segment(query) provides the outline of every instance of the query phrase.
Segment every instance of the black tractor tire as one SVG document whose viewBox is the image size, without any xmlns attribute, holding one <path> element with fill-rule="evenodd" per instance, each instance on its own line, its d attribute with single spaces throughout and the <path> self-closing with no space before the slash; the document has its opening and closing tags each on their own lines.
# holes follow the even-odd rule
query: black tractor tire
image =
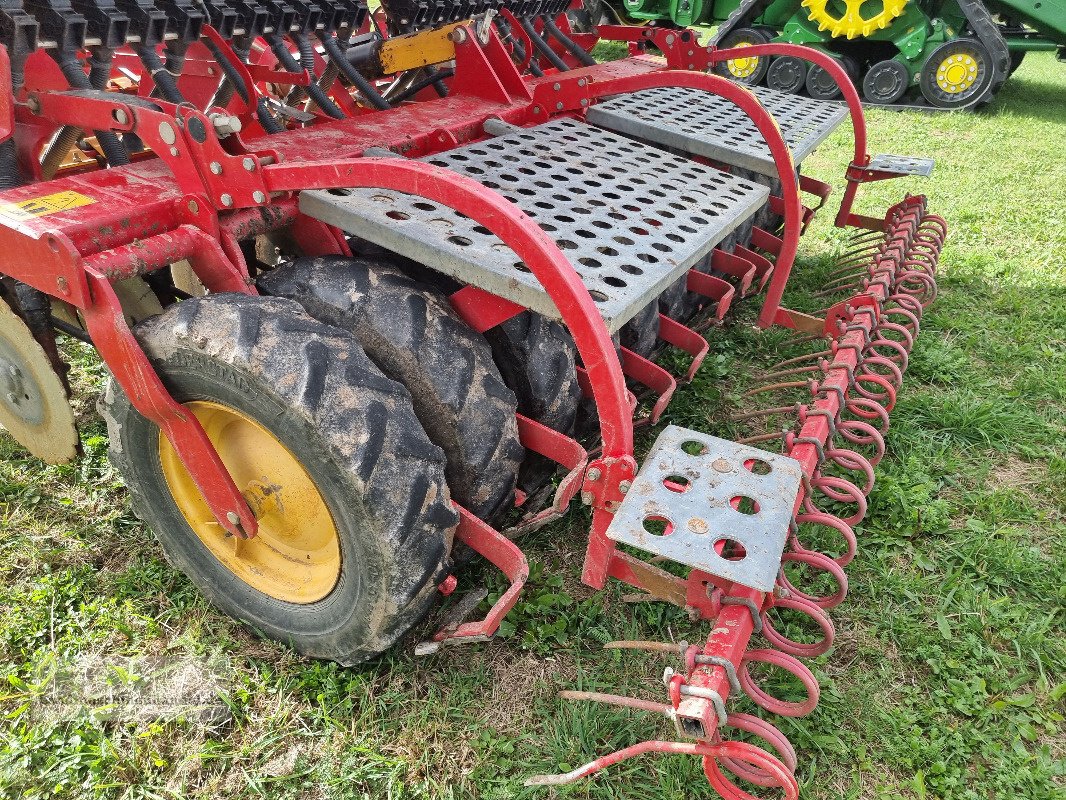
<svg viewBox="0 0 1066 800">
<path fill-rule="evenodd" d="M 444 293 L 419 282 L 395 267 L 366 259 L 330 256 L 298 259 L 260 277 L 259 285 L 265 292 L 297 301 L 314 318 L 352 333 L 375 364 L 386 376 L 403 384 L 411 393 L 416 413 L 431 441 L 443 449 L 447 459 L 447 480 L 452 498 L 482 519 L 492 522 L 513 507 L 515 480 L 525 453 L 518 438 L 515 395 L 505 384 L 493 360 L 489 344 L 457 315 Z"/>
<path fill-rule="evenodd" d="M 1012 76 L 1022 64 L 1027 52 L 1023 50 L 1012 50 L 1010 53 L 1010 63 L 1008 71 L 1008 77 Z"/>
<path fill-rule="evenodd" d="M 715 73 L 724 77 L 732 79 L 741 84 L 754 86 L 763 82 L 770 65 L 770 57 L 758 57 L 751 72 L 743 75 L 737 74 L 730 66 L 730 61 L 717 62 L 713 68 Z M 751 28 L 739 28 L 727 34 L 718 45 L 719 49 L 728 49 L 746 43 L 753 45 L 769 43 L 771 37 L 762 30 Z"/>
<path fill-rule="evenodd" d="M 533 312 L 526 311 L 485 332 L 485 337 L 491 346 L 493 357 L 506 385 L 515 393 L 519 411 L 528 418 L 566 435 L 573 435 L 581 392 L 576 373 L 576 353 L 572 339 L 563 325 Z M 528 494 L 542 487 L 556 471 L 557 463 L 544 456 L 527 451 L 518 473 L 518 486 Z"/>
<path fill-rule="evenodd" d="M 808 70 L 805 85 L 808 93 L 812 98 L 822 100 L 836 100 L 842 98 L 842 90 L 833 77 L 827 70 L 816 64 L 811 64 Z M 855 82 L 858 71 L 852 61 L 846 57 L 834 58 L 844 69 L 850 79 Z"/>
<path fill-rule="evenodd" d="M 645 358 L 650 358 L 658 346 L 659 323 L 659 305 L 657 301 L 649 304 L 643 308 L 628 322 L 620 330 L 620 340 L 621 346 Z"/>
<path fill-rule="evenodd" d="M 444 453 L 430 442 L 414 414 L 409 391 L 377 370 L 351 335 L 315 321 L 291 300 L 219 294 L 183 301 L 137 326 L 134 332 L 170 393 L 178 402 L 211 401 L 242 413 L 273 434 L 301 464 L 322 496 L 337 529 L 340 558 L 339 578 L 328 595 L 312 603 L 285 602 L 257 590 L 218 560 L 192 530 L 171 493 L 161 465 L 159 428 L 136 411 L 113 379 L 99 404 L 109 429 L 111 459 L 129 487 L 134 512 L 156 533 L 170 562 L 181 571 L 217 606 L 264 636 L 286 643 L 305 655 L 352 665 L 382 653 L 429 611 L 438 595 L 436 587 L 450 569 L 449 548 L 458 517 L 450 501 L 444 477 Z"/>
</svg>

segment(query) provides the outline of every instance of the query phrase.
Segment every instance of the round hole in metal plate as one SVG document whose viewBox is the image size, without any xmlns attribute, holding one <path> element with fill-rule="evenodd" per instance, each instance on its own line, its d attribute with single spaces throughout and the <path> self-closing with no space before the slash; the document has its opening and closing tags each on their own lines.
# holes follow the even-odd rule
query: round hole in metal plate
<svg viewBox="0 0 1066 800">
<path fill-rule="evenodd" d="M 695 440 L 686 440 L 681 443 L 680 448 L 685 454 L 696 456 L 704 455 L 707 451 L 706 445 L 702 442 Z"/>
<path fill-rule="evenodd" d="M 473 243 L 471 239 L 461 236 L 449 236 L 448 241 L 456 245 L 464 247 L 469 246 Z"/>
<path fill-rule="evenodd" d="M 645 531 L 654 536 L 669 536 L 673 531 L 673 523 L 667 518 L 660 515 L 649 515 L 643 519 L 642 524 Z"/>
<path fill-rule="evenodd" d="M 744 467 L 756 475 L 764 475 L 769 474 L 772 470 L 771 464 L 764 460 L 755 458 L 744 460 Z"/>
<path fill-rule="evenodd" d="M 619 278 L 612 276 L 605 276 L 603 279 L 605 283 L 613 287 L 620 288 L 624 288 L 628 285 L 627 282 Z"/>
<path fill-rule="evenodd" d="M 731 498 L 730 503 L 733 508 L 740 513 L 747 515 L 753 515 L 759 513 L 760 509 L 759 503 L 753 498 L 743 495 L 737 495 Z"/>
<path fill-rule="evenodd" d="M 592 268 L 598 268 L 602 266 L 602 262 L 590 257 L 583 257 L 578 259 L 578 263 L 582 264 L 584 266 Z"/>
<path fill-rule="evenodd" d="M 691 479 L 685 476 L 677 474 L 670 474 L 664 477 L 663 482 L 664 487 L 673 492 L 681 494 L 687 492 L 691 487 Z"/>
<path fill-rule="evenodd" d="M 410 219 L 410 214 L 405 212 L 393 209 L 386 212 L 386 216 L 392 219 L 397 220 L 405 220 Z"/>
<path fill-rule="evenodd" d="M 523 262 L 519 261 L 514 263 L 513 267 L 517 270 L 524 273 L 530 273 L 531 271 Z"/>
<path fill-rule="evenodd" d="M 626 264 L 624 264 L 619 267 L 624 272 L 633 275 L 642 275 L 644 271 L 638 267 Z"/>
<path fill-rule="evenodd" d="M 606 294 L 600 291 L 596 290 L 590 290 L 589 293 L 593 300 L 600 303 L 604 302 L 609 298 Z"/>
<path fill-rule="evenodd" d="M 731 561 L 740 561 L 746 558 L 746 551 L 742 544 L 737 540 L 726 537 L 721 537 L 715 540 L 713 547 L 718 551 L 723 559 Z M 720 549 L 718 545 L 722 545 Z"/>
</svg>

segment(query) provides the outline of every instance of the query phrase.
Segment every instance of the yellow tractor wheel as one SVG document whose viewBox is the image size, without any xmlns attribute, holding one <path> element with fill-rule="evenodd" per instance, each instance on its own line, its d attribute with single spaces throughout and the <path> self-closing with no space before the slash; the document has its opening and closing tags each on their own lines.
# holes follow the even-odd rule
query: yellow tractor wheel
<svg viewBox="0 0 1066 800">
<path fill-rule="evenodd" d="M 715 65 L 714 71 L 718 74 L 746 85 L 757 85 L 763 82 L 770 63 L 769 57 L 752 56 L 744 58 L 735 58 Z M 752 28 L 739 28 L 726 35 L 718 44 L 719 49 L 743 48 L 768 43 L 771 39 L 764 31 Z"/>
</svg>

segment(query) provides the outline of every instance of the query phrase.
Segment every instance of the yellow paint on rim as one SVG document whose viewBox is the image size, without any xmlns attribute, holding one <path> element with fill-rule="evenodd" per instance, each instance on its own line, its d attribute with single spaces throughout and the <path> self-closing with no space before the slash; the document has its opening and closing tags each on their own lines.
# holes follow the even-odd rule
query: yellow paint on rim
<svg viewBox="0 0 1066 800">
<path fill-rule="evenodd" d="M 337 529 L 323 497 L 303 466 L 277 438 L 253 419 L 232 408 L 211 401 L 194 401 L 184 405 L 196 416 L 258 520 L 258 534 L 248 541 L 228 534 L 215 520 L 194 482 L 166 436 L 159 433 L 159 452 L 162 471 L 176 504 L 197 537 L 222 564 L 245 583 L 276 600 L 305 605 L 322 599 L 332 591 L 340 576 L 341 557 Z"/>
<path fill-rule="evenodd" d="M 958 94 L 969 90 L 977 82 L 979 67 L 977 62 L 969 53 L 956 53 L 947 57 L 938 65 L 936 73 L 936 82 L 940 89 L 949 94 Z"/>
<path fill-rule="evenodd" d="M 828 31 L 832 37 L 845 37 L 850 40 L 862 36 L 869 36 L 876 31 L 887 28 L 893 20 L 902 15 L 909 0 L 882 0 L 882 9 L 868 17 L 863 16 L 862 6 L 869 0 L 844 0 L 844 13 L 837 18 L 829 9 L 830 0 L 803 0 L 800 5 L 807 8 L 809 20 L 818 24 L 819 31 Z"/>
<path fill-rule="evenodd" d="M 758 67 L 759 61 L 759 57 L 736 58 L 727 62 L 727 68 L 731 75 L 737 78 L 746 78 L 752 75 Z M 747 41 L 742 41 L 729 46 L 732 47 L 750 47 L 754 43 Z"/>
</svg>

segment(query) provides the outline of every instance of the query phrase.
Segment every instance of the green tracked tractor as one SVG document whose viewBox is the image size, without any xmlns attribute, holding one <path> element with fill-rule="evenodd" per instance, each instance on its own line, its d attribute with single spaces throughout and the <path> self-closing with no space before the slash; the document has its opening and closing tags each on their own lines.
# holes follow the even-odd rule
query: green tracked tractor
<svg viewBox="0 0 1066 800">
<path fill-rule="evenodd" d="M 719 25 L 714 41 L 721 47 L 733 47 L 774 41 L 813 46 L 837 58 L 861 88 L 865 100 L 873 104 L 954 109 L 973 108 L 989 101 L 1029 51 L 1057 51 L 1060 59 L 1066 58 L 1066 0 L 621 0 L 625 16 L 652 24 Z M 806 94 L 819 99 L 834 99 L 840 91 L 824 71 L 792 57 L 735 59 L 722 65 L 719 71 L 742 82 Z"/>
</svg>

